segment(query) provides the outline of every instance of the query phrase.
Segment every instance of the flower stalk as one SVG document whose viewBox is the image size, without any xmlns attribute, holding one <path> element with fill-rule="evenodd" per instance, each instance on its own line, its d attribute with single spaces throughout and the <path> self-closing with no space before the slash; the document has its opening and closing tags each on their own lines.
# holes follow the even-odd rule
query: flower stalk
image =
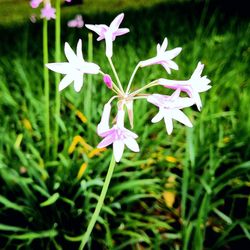
<svg viewBox="0 0 250 250">
<path fill-rule="evenodd" d="M 82 238 L 79 250 L 82 250 L 88 241 L 89 238 L 95 224 L 97 220 L 104 202 L 106 195 L 113 173 L 115 165 L 114 155 L 112 155 L 112 156 L 108 170 L 103 187 L 94 212 L 89 223 L 86 231 Z"/>
<path fill-rule="evenodd" d="M 45 98 L 44 105 L 44 118 L 45 138 L 45 154 L 47 158 L 49 154 L 50 142 L 50 118 L 49 107 L 50 103 L 49 94 L 50 91 L 49 86 L 49 75 L 48 68 L 45 66 L 48 62 L 48 22 L 45 18 L 43 21 L 43 59 L 44 67 L 43 71 L 44 81 L 44 94 Z"/>
<path fill-rule="evenodd" d="M 113 72 L 117 82 L 120 90 L 122 93 L 123 95 L 124 93 L 124 91 L 121 83 L 115 68 L 113 63 L 111 57 L 107 57 L 110 64 L 111 68 Z"/>
<path fill-rule="evenodd" d="M 55 159 L 56 157 L 58 152 L 59 134 L 59 127 L 58 120 L 60 117 L 60 95 L 59 88 L 60 78 L 60 74 L 56 72 L 55 77 L 55 120 L 54 125 L 55 123 L 54 132 L 54 140 L 53 147 L 54 145 L 53 151 L 53 155 Z M 55 58 L 56 62 L 61 60 L 61 55 L 60 57 L 61 51 L 61 13 L 60 0 L 56 0 L 56 11 L 55 30 Z"/>
</svg>

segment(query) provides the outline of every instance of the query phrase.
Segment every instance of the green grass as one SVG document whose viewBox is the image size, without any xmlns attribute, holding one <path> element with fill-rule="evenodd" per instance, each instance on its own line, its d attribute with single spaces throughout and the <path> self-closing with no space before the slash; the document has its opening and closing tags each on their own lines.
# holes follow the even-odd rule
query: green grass
<svg viewBox="0 0 250 250">
<path fill-rule="evenodd" d="M 249 194 L 250 154 L 250 118 L 248 109 L 250 97 L 249 76 L 249 45 L 250 31 L 249 20 L 232 15 L 229 21 L 227 12 L 213 7 L 203 9 L 203 4 L 187 3 L 183 4 L 164 4 L 149 8 L 125 11 L 125 19 L 123 27 L 129 27 L 132 32 L 116 40 L 114 47 L 114 62 L 118 69 L 122 83 L 126 84 L 134 67 L 139 60 L 146 59 L 154 55 L 156 44 L 168 36 L 170 48 L 181 46 L 184 51 L 175 59 L 180 69 L 168 76 L 160 66 L 141 69 L 135 79 L 136 87 L 141 86 L 150 80 L 160 77 L 175 79 L 185 79 L 190 76 L 198 61 L 205 63 L 205 73 L 211 81 L 212 89 L 202 95 L 203 107 L 200 114 L 195 108 L 185 111 L 193 122 L 195 128 L 189 129 L 175 123 L 173 135 L 167 136 L 163 121 L 153 125 L 150 121 L 158 110 L 144 101 L 135 102 L 135 131 L 139 136 L 140 154 L 135 154 L 126 150 L 121 164 L 116 166 L 104 205 L 88 246 L 89 249 L 190 249 L 194 250 L 207 249 L 243 249 L 242 244 L 247 244 L 250 238 Z M 59 146 L 59 153 L 57 157 L 45 157 L 43 75 L 41 34 L 36 31 L 42 28 L 41 23 L 33 24 L 26 23 L 10 29 L 2 27 L 0 31 L 3 35 L 0 50 L 0 139 L 0 249 L 78 249 L 80 242 L 76 241 L 78 236 L 84 233 L 96 205 L 111 156 L 110 148 L 99 156 L 88 157 L 89 150 L 78 144 L 73 154 L 69 154 L 68 150 L 74 137 L 79 135 L 85 139 L 88 144 L 95 148 L 100 139 L 96 134 L 96 126 L 100 119 L 103 106 L 110 96 L 109 90 L 105 87 L 100 77 L 93 75 L 91 89 L 91 114 L 87 116 L 88 122 L 84 124 L 76 114 L 76 109 L 87 115 L 86 108 L 89 104 L 85 99 L 90 83 L 89 79 L 85 78 L 85 86 L 78 95 L 69 87 L 61 93 L 61 112 Z M 79 36 L 84 38 L 84 54 L 87 59 L 87 30 L 74 30 L 62 28 L 62 41 L 68 41 L 75 48 Z M 104 45 L 94 41 L 94 49 L 93 60 L 107 72 L 112 73 L 104 56 Z M 99 13 L 84 16 L 87 23 L 109 23 L 117 13 Z M 167 206 L 163 193 L 167 191 L 176 198 L 172 206 Z M 50 61 L 53 61 L 53 22 L 50 22 Z M 81 178 L 77 178 L 80 167 L 84 162 L 89 165 Z M 175 157 L 176 161 L 171 163 L 169 156 Z M 51 87 L 54 78 L 51 73 Z M 156 91 L 166 91 L 158 87 Z M 50 107 L 53 114 L 54 103 Z M 67 23 L 65 18 L 61 24 Z"/>
</svg>

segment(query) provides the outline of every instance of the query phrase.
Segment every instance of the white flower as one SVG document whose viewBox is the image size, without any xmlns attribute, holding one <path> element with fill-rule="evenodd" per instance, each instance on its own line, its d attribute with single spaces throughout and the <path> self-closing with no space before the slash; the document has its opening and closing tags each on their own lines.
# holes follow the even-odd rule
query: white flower
<svg viewBox="0 0 250 250">
<path fill-rule="evenodd" d="M 98 126 L 97 131 L 100 136 L 104 139 L 98 144 L 97 148 L 102 148 L 107 146 L 111 144 L 113 144 L 113 151 L 116 163 L 120 161 L 124 151 L 125 145 L 131 150 L 135 152 L 139 152 L 139 147 L 135 139 L 138 137 L 137 135 L 124 127 L 124 117 L 125 113 L 124 110 L 118 110 L 117 119 L 117 121 L 115 125 L 110 129 L 109 128 L 109 123 L 110 111 L 111 107 L 110 104 L 105 104 L 104 108 L 101 121 Z"/>
<path fill-rule="evenodd" d="M 148 97 L 147 100 L 151 103 L 159 107 L 159 111 L 156 116 L 152 119 L 153 124 L 154 123 L 158 122 L 164 118 L 165 123 L 167 132 L 169 134 L 171 134 L 173 130 L 173 122 L 172 120 L 174 119 L 185 125 L 192 128 L 192 124 L 189 119 L 180 109 L 191 106 L 195 103 L 194 102 L 191 98 L 183 97 L 185 98 L 179 97 L 180 91 L 180 89 L 178 89 L 170 96 L 162 95 L 158 94 L 154 94 Z"/>
<path fill-rule="evenodd" d="M 50 69 L 58 73 L 65 74 L 65 76 L 61 81 L 59 85 L 59 91 L 63 90 L 65 88 L 73 82 L 74 82 L 74 88 L 76 92 L 80 91 L 83 85 L 83 75 L 86 74 L 98 74 L 99 72 L 100 67 L 96 64 L 87 62 L 84 61 L 82 53 L 82 42 L 80 38 L 77 45 L 77 51 L 76 55 L 67 42 L 66 41 L 64 49 L 66 57 L 68 60 L 68 62 L 54 63 L 49 63 L 45 65 Z"/>
<path fill-rule="evenodd" d="M 111 22 L 110 26 L 108 26 L 104 24 L 96 25 L 86 24 L 86 27 L 91 30 L 97 33 L 99 36 L 97 39 L 97 41 L 101 41 L 101 40 L 105 39 L 106 45 L 106 56 L 111 58 L 113 54 L 113 41 L 117 38 L 115 37 L 123 35 L 129 32 L 129 29 L 127 28 L 119 28 L 120 25 L 124 17 L 124 15 L 125 14 L 121 13 Z"/>
<path fill-rule="evenodd" d="M 150 59 L 140 62 L 140 66 L 143 67 L 155 64 L 161 64 L 169 74 L 171 73 L 171 69 L 173 69 L 178 70 L 178 66 L 175 62 L 170 59 L 172 59 L 178 55 L 181 52 L 182 48 L 178 47 L 174 49 L 167 51 L 166 50 L 168 43 L 168 41 L 166 37 L 160 47 L 160 44 L 157 44 L 157 55 L 154 57 Z"/>
<path fill-rule="evenodd" d="M 159 79 L 158 83 L 162 85 L 165 87 L 175 89 L 180 89 L 188 94 L 194 101 L 197 106 L 198 110 L 200 110 L 202 106 L 202 104 L 199 93 L 204 92 L 211 88 L 210 84 L 209 86 L 210 80 L 205 76 L 201 76 L 204 66 L 205 65 L 200 63 L 202 62 L 199 62 L 190 79 L 185 81 L 181 81 L 164 79 Z"/>
</svg>

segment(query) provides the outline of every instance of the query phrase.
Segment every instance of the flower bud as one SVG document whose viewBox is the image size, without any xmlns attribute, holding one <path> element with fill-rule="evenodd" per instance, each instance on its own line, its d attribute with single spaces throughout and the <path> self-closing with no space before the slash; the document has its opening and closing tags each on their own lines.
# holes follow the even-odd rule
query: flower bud
<svg viewBox="0 0 250 250">
<path fill-rule="evenodd" d="M 103 78 L 104 83 L 105 83 L 108 88 L 112 89 L 112 80 L 110 76 L 111 75 L 105 74 Z"/>
</svg>

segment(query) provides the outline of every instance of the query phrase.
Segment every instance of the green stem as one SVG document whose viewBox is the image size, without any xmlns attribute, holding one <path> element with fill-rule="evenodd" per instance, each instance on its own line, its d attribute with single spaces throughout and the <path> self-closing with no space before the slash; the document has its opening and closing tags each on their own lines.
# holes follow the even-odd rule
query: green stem
<svg viewBox="0 0 250 250">
<path fill-rule="evenodd" d="M 59 91 L 60 75 L 61 74 L 57 73 L 55 75 L 55 118 L 54 137 L 54 145 L 53 152 L 54 160 L 56 157 L 58 148 L 59 136 L 59 128 L 58 121 L 60 118 L 60 95 Z M 61 13 L 60 0 L 56 0 L 56 12 L 55 31 L 55 61 L 58 62 L 62 59 L 60 57 L 61 49 Z"/>
<path fill-rule="evenodd" d="M 158 80 L 155 80 L 149 83 L 143 87 L 137 90 L 136 90 L 130 94 L 130 96 L 134 96 L 146 89 L 151 88 L 151 87 L 159 85 Z"/>
<path fill-rule="evenodd" d="M 111 57 L 108 57 L 108 60 L 111 66 L 111 68 L 114 74 L 119 87 L 122 93 L 124 94 L 124 91 L 119 78 L 114 66 L 112 61 Z"/>
<path fill-rule="evenodd" d="M 49 75 L 48 68 L 44 65 L 48 63 L 48 22 L 45 18 L 43 21 L 43 59 L 44 69 L 43 73 L 44 77 L 44 87 L 45 103 L 44 101 L 45 107 L 44 113 L 45 117 L 44 123 L 45 131 L 45 153 L 48 158 L 49 153 L 50 139 L 50 123 L 49 104 Z"/>
<path fill-rule="evenodd" d="M 103 205 L 104 200 L 108 189 L 111 178 L 112 177 L 115 165 L 114 155 L 112 155 L 112 156 L 108 170 L 106 177 L 101 193 L 100 197 L 99 197 L 97 205 L 89 223 L 86 231 L 84 235 L 83 236 L 79 250 L 82 250 L 87 242 L 95 224 L 97 220 L 101 209 Z"/>
<path fill-rule="evenodd" d="M 140 66 L 140 61 L 135 68 L 132 74 L 130 79 L 126 90 L 126 93 L 127 95 L 130 89 L 130 87 L 136 73 Z"/>
<path fill-rule="evenodd" d="M 84 112 L 88 120 L 88 124 L 90 124 L 91 120 L 92 106 L 91 95 L 92 97 L 92 76 L 93 75 L 89 74 L 87 76 L 87 86 L 85 99 L 84 104 Z M 93 37 L 92 33 L 88 33 L 88 61 L 91 62 L 93 61 Z"/>
</svg>

